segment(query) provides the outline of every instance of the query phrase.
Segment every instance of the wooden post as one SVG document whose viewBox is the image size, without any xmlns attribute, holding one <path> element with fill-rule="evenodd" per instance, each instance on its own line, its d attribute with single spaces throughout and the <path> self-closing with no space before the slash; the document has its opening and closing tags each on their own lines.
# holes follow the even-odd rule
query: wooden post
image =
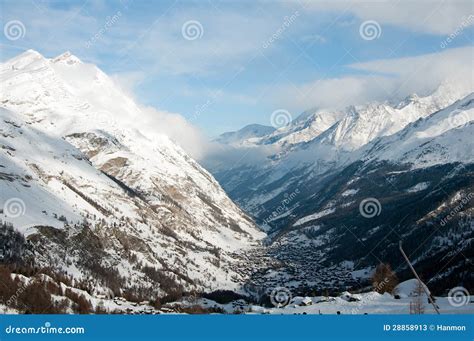
<svg viewBox="0 0 474 341">
<path fill-rule="evenodd" d="M 427 288 L 421 280 L 415 270 L 404 251 L 402 247 L 402 241 L 399 242 L 399 246 L 400 252 L 401 252 L 409 267 L 419 282 L 427 296 L 429 301 L 433 306 L 438 315 L 439 314 L 440 314 L 439 310 L 432 298 Z"/>
</svg>

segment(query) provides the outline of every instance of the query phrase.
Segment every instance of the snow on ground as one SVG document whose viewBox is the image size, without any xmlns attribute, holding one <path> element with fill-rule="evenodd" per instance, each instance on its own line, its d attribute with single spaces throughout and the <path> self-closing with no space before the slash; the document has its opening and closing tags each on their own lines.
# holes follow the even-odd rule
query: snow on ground
<svg viewBox="0 0 474 341">
<path fill-rule="evenodd" d="M 397 285 L 394 290 L 394 293 L 403 298 L 413 297 L 416 296 L 416 292 L 418 284 L 418 280 L 414 278 L 403 282 Z M 430 292 L 428 288 L 424 285 L 425 291 L 426 289 L 429 293 Z"/>
<path fill-rule="evenodd" d="M 355 279 L 366 279 L 370 277 L 373 273 L 374 269 L 373 267 L 367 267 L 362 269 L 356 270 L 351 272 L 352 277 Z"/>
<path fill-rule="evenodd" d="M 306 216 L 296 221 L 293 225 L 294 226 L 298 226 L 303 224 L 309 221 L 315 220 L 327 215 L 331 214 L 335 212 L 335 208 L 330 208 L 325 210 L 324 210 L 317 213 Z"/>
<path fill-rule="evenodd" d="M 418 192 L 424 190 L 428 188 L 430 183 L 428 182 L 421 182 L 410 188 L 406 190 L 407 192 L 411 193 Z"/>
<path fill-rule="evenodd" d="M 19 313 L 18 310 L 10 308 L 0 303 L 0 315 L 3 314 L 17 314 Z"/>
<path fill-rule="evenodd" d="M 356 294 L 345 292 L 336 297 L 326 296 L 296 296 L 291 298 L 288 305 L 281 307 L 265 307 L 249 303 L 242 299 L 237 300 L 224 304 L 220 304 L 213 300 L 189 296 L 178 301 L 165 304 L 159 309 L 155 308 L 148 302 L 131 302 L 121 297 L 112 298 L 109 294 L 105 293 L 91 295 L 85 291 L 61 283 L 61 288 L 64 293 L 68 289 L 79 295 L 83 295 L 91 304 L 94 309 L 101 308 L 108 313 L 137 314 L 175 314 L 183 310 L 179 308 L 200 306 L 212 313 L 219 312 L 230 314 L 238 313 L 249 314 L 339 314 L 410 314 L 410 304 L 413 300 L 417 279 L 411 279 L 399 284 L 395 289 L 396 297 L 388 293 L 380 294 L 373 291 Z M 459 305 L 457 300 L 452 305 L 448 297 L 434 297 L 441 314 L 474 314 L 474 299 L 466 298 L 463 305 Z M 425 314 L 435 314 L 435 311 L 424 294 L 422 300 Z M 0 304 L 0 314 L 16 314 L 20 312 Z M 51 280 L 48 275 L 42 275 L 45 281 Z M 65 298 L 56 295 L 55 299 Z M 20 275 L 21 280 L 28 279 Z"/>
<path fill-rule="evenodd" d="M 184 300 L 173 304 L 187 306 L 198 305 L 204 308 L 215 308 L 222 309 L 225 313 L 266 314 L 341 314 L 345 315 L 350 314 L 410 314 L 411 297 L 396 299 L 388 293 L 380 294 L 376 292 L 372 292 L 357 294 L 352 294 L 345 292 L 339 297 L 327 297 L 323 296 L 305 297 L 294 297 L 287 306 L 279 308 L 275 307 L 270 308 L 252 304 L 247 304 L 241 300 L 232 302 L 225 304 L 220 304 L 212 300 L 202 298 L 192 301 Z M 474 314 L 474 302 L 458 307 L 451 305 L 447 297 L 436 297 L 435 299 L 441 314 Z M 425 314 L 435 314 L 434 308 L 429 304 L 427 300 L 423 300 Z"/>
<path fill-rule="evenodd" d="M 410 303 L 413 298 L 406 298 L 396 299 L 388 293 L 381 295 L 375 292 L 370 292 L 358 295 L 361 301 L 356 301 L 350 302 L 341 297 L 332 298 L 320 297 L 312 297 L 313 304 L 308 306 L 302 306 L 291 304 L 283 308 L 272 308 L 266 310 L 270 314 L 336 314 L 340 311 L 340 314 L 410 314 Z M 449 301 L 447 297 L 436 297 L 436 303 L 439 307 L 441 314 L 474 314 L 474 303 L 469 303 L 463 306 L 457 307 L 450 305 Z M 435 314 L 434 308 L 426 301 L 424 301 L 425 314 Z"/>
<path fill-rule="evenodd" d="M 349 189 L 345 191 L 341 194 L 344 197 L 355 195 L 359 190 L 360 189 Z"/>
<path fill-rule="evenodd" d="M 234 289 L 236 281 L 233 272 L 227 273 L 220 270 L 234 261 L 227 253 L 256 246 L 266 236 L 227 195 L 215 179 L 167 136 L 153 131 L 139 118 L 144 116 L 143 109 L 117 87 L 112 80 L 95 66 L 83 63 L 68 52 L 54 59 L 45 58 L 35 51 L 30 50 L 0 65 L 0 79 L 5 86 L 0 93 L 0 156 L 1 178 L 8 181 L 0 181 L 0 220 L 12 223 L 21 234 L 29 235 L 36 232 L 35 226 L 51 226 L 58 229 L 88 224 L 94 228 L 102 224 L 113 227 L 129 238 L 135 238 L 146 247 L 140 248 L 135 256 L 150 266 L 170 268 L 185 275 L 209 290 L 215 287 Z M 119 250 L 123 247 L 119 242 L 105 250 L 123 278 L 133 278 L 137 273 Z M 54 264 L 77 278 L 82 278 L 81 266 L 65 264 L 62 260 Z M 218 260 L 215 252 L 221 252 Z"/>
</svg>

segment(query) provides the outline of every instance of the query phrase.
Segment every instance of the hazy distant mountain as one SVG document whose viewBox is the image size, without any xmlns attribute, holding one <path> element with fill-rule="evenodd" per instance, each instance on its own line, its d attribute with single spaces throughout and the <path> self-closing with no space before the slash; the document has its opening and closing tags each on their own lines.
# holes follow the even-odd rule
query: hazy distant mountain
<svg viewBox="0 0 474 341">
<path fill-rule="evenodd" d="M 220 135 L 215 141 L 220 143 L 233 145 L 234 144 L 240 144 L 247 140 L 254 138 L 268 135 L 275 131 L 275 127 L 261 125 L 257 124 L 252 124 L 247 126 L 237 131 L 231 132 L 227 132 Z"/>
</svg>

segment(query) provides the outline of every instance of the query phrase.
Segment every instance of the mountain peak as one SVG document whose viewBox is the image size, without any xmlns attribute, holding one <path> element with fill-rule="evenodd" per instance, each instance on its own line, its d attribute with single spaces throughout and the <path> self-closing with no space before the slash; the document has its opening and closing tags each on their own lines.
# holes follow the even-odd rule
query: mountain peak
<svg viewBox="0 0 474 341">
<path fill-rule="evenodd" d="M 12 67 L 17 68 L 17 69 L 36 61 L 42 60 L 46 60 L 43 55 L 36 51 L 31 49 L 29 49 L 5 62 L 5 65 L 12 65 Z"/>
<path fill-rule="evenodd" d="M 23 56 L 32 56 L 43 57 L 38 51 L 31 49 L 29 49 L 27 50 L 18 56 L 18 57 Z"/>
<path fill-rule="evenodd" d="M 141 259 L 147 259 L 147 264 L 157 269 L 170 269 L 186 278 L 183 288 L 210 290 L 216 287 L 231 289 L 244 282 L 244 276 L 230 268 L 235 262 L 229 253 L 257 245 L 265 235 L 230 199 L 212 176 L 167 137 L 146 129 L 147 115 L 134 100 L 118 89 L 108 77 L 93 64 L 82 63 L 68 51 L 55 58 L 45 58 L 35 51 L 29 51 L 1 65 L 2 81 L 6 85 L 0 92 L 0 131 L 0 162 L 2 171 L 12 175 L 12 181 L 0 181 L 1 202 L 15 197 L 28 208 L 28 212 L 14 221 L 9 220 L 20 233 L 37 234 L 38 238 L 43 238 L 42 232 L 34 226 L 54 228 L 60 235 L 77 223 L 78 230 L 96 235 L 96 221 L 108 226 L 111 233 L 119 233 L 123 240 L 137 241 L 137 268 L 129 267 L 128 257 L 114 258 L 127 273 L 122 275 L 127 278 L 146 278 Z M 106 242 L 100 253 L 110 265 L 115 254 L 125 254 L 124 243 L 113 240 L 114 250 L 109 253 Z M 57 259 L 55 251 L 66 245 L 61 241 L 47 251 L 43 259 Z M 95 272 L 77 263 L 72 277 Z M 55 269 L 67 269 L 66 259 L 53 263 Z M 155 287 L 162 292 L 167 291 L 151 278 L 148 287 Z M 229 267 L 229 274 L 216 275 L 223 266 Z M 130 118 L 141 118 L 144 123 L 137 123 Z M 0 218 L 4 221 L 8 216 L 2 212 Z M 0 253 L 4 244 L 0 243 Z"/>
<path fill-rule="evenodd" d="M 52 62 L 55 63 L 64 63 L 70 65 L 81 63 L 82 63 L 80 59 L 73 55 L 70 51 L 67 51 L 52 59 Z"/>
<path fill-rule="evenodd" d="M 241 143 L 248 139 L 261 137 L 270 134 L 275 131 L 274 127 L 257 124 L 251 124 L 244 127 L 237 131 L 227 132 L 220 135 L 215 141 L 226 144 L 230 144 Z"/>
<path fill-rule="evenodd" d="M 418 102 L 420 98 L 416 93 L 412 93 L 406 97 L 400 102 L 396 105 L 395 106 L 396 109 L 401 109 L 405 107 L 411 103 Z"/>
</svg>

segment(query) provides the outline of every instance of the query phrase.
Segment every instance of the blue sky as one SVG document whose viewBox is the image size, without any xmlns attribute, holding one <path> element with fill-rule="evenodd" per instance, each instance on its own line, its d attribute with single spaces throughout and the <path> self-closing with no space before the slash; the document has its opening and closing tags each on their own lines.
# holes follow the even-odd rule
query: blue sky
<svg viewBox="0 0 474 341">
<path fill-rule="evenodd" d="M 131 0 L 113 1 L 47 1 L 41 0 L 3 1 L 1 5 L 1 23 L 4 30 L 8 22 L 18 19 L 24 26 L 24 35 L 14 40 L 1 36 L 1 60 L 6 60 L 27 49 L 34 49 L 50 58 L 69 50 L 85 62 L 94 63 L 114 78 L 141 103 L 165 111 L 180 114 L 211 137 L 223 132 L 238 129 L 249 123 L 270 124 L 271 112 L 280 109 L 288 110 L 294 118 L 303 111 L 315 107 L 355 104 L 370 100 L 399 99 L 412 92 L 428 92 L 444 77 L 454 73 L 465 74 L 470 71 L 472 80 L 472 57 L 474 10 L 472 1 L 309 1 L 160 1 Z M 360 30 L 364 23 L 372 24 L 376 36 L 364 37 Z M 197 36 L 183 34 L 183 27 L 195 25 Z M 421 73 L 412 81 L 414 64 Z M 430 59 L 433 64 L 420 66 Z M 454 34 L 448 44 L 445 39 Z"/>
</svg>

